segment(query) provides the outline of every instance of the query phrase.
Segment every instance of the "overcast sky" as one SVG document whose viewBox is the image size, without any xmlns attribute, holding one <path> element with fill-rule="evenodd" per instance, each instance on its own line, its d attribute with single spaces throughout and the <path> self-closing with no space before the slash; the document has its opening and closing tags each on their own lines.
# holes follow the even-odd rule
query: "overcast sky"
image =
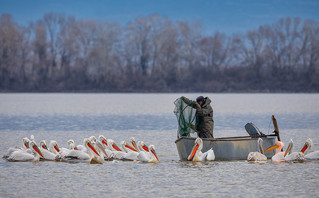
<svg viewBox="0 0 319 198">
<path fill-rule="evenodd" d="M 51 12 L 63 13 L 69 16 L 73 16 L 77 19 L 96 19 L 117 22 L 123 25 L 141 16 L 147 16 L 151 14 L 157 14 L 168 17 L 171 20 L 196 20 L 201 21 L 205 31 L 209 34 L 218 31 L 229 34 L 243 32 L 247 30 L 254 29 L 261 25 L 277 22 L 280 18 L 291 17 L 291 18 L 298 17 L 302 19 L 311 19 L 319 22 L 319 0 L 0 0 L 0 14 L 7 13 L 11 14 L 16 22 L 20 24 L 26 24 L 30 21 L 35 21 L 42 18 L 44 14 Z"/>
</svg>

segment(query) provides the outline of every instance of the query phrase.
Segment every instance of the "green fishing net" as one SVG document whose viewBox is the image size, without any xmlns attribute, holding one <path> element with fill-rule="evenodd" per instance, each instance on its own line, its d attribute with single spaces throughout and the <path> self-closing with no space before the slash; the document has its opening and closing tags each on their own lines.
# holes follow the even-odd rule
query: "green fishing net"
<svg viewBox="0 0 319 198">
<path fill-rule="evenodd" d="M 175 106 L 174 113 L 176 116 L 178 124 L 178 129 L 177 136 L 179 137 L 184 136 L 189 137 L 190 135 L 190 133 L 195 133 L 196 125 L 196 117 L 195 112 L 196 114 L 196 109 L 193 108 L 185 103 L 182 99 L 183 98 L 179 98 L 174 101 Z"/>
</svg>

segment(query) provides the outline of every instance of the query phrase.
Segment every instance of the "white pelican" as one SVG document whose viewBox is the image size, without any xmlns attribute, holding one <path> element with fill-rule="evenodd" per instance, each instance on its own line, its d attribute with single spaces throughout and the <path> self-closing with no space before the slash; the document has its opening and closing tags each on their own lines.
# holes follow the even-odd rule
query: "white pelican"
<svg viewBox="0 0 319 198">
<path fill-rule="evenodd" d="M 271 151 L 272 150 L 277 149 L 276 153 L 275 154 L 272 158 L 272 162 L 278 163 L 280 162 L 284 162 L 286 161 L 285 158 L 288 153 L 289 151 L 290 153 L 290 149 L 285 152 L 281 152 L 282 147 L 283 149 L 284 143 L 280 141 L 277 141 L 276 144 L 266 149 L 265 152 Z"/>
<path fill-rule="evenodd" d="M 70 150 L 78 150 L 82 151 L 87 152 L 87 148 L 86 150 L 85 146 L 81 145 L 76 145 L 74 141 L 75 140 L 70 139 L 67 143 L 68 143 L 68 146 Z"/>
<path fill-rule="evenodd" d="M 121 141 L 120 143 L 123 149 L 126 153 L 131 152 L 138 152 L 138 150 L 136 150 L 134 146 L 132 147 L 125 141 Z"/>
<path fill-rule="evenodd" d="M 107 155 L 109 161 L 110 160 L 113 158 L 113 153 L 110 149 L 107 142 L 106 138 L 102 135 L 101 134 L 98 138 L 100 143 L 102 143 L 102 146 Z"/>
<path fill-rule="evenodd" d="M 94 136 L 92 136 L 88 138 L 90 141 L 92 145 L 93 143 L 94 147 L 97 141 L 96 137 Z"/>
<path fill-rule="evenodd" d="M 112 156 L 116 159 L 123 159 L 126 153 L 127 152 L 122 151 L 115 143 L 114 140 L 110 139 L 107 139 L 107 144 L 109 148 L 112 152 Z"/>
<path fill-rule="evenodd" d="M 107 143 L 107 139 L 102 135 L 99 135 L 98 139 L 104 146 L 105 144 L 105 149 L 109 149 L 110 150 Z"/>
<path fill-rule="evenodd" d="M 75 143 L 74 140 L 71 139 L 67 141 L 68 147 L 68 149 L 73 150 L 78 150 L 78 148 L 77 148 Z"/>
<path fill-rule="evenodd" d="M 104 160 L 111 160 L 112 156 L 107 153 L 105 149 L 105 147 L 101 141 L 99 140 L 97 140 L 96 143 L 97 151 L 102 151 L 98 153 L 101 155 L 104 155 Z"/>
<path fill-rule="evenodd" d="M 30 141 L 32 141 L 36 142 L 34 136 L 35 135 L 31 135 L 30 137 Z"/>
<path fill-rule="evenodd" d="M 56 155 L 58 155 L 48 150 L 45 140 L 41 140 L 40 142 L 40 146 L 39 148 L 44 157 L 43 159 L 48 160 L 54 160 L 56 159 Z"/>
<path fill-rule="evenodd" d="M 207 151 L 204 153 L 201 152 L 201 151 L 203 147 L 203 143 L 202 139 L 198 137 L 195 141 L 195 143 L 191 152 L 189 156 L 188 155 L 188 160 L 191 161 L 199 162 L 206 161 L 212 161 L 215 159 L 214 150 L 213 152 L 212 148 Z"/>
<path fill-rule="evenodd" d="M 29 145 L 30 141 L 26 136 L 24 139 L 23 137 L 23 143 L 26 149 L 29 149 Z"/>
<path fill-rule="evenodd" d="M 31 141 L 26 137 L 22 139 L 23 143 L 23 144 L 25 148 L 22 148 L 17 146 L 12 148 L 12 147 L 8 149 L 7 153 L 2 157 L 5 159 L 6 159 L 15 151 L 21 151 L 19 150 L 25 151 L 32 155 L 34 154 L 32 148 L 31 150 L 29 146 Z"/>
<path fill-rule="evenodd" d="M 160 160 L 159 160 L 155 151 L 155 147 L 154 145 L 150 145 L 148 148 L 149 152 L 143 151 L 143 150 L 139 152 L 138 156 L 137 157 L 139 161 L 144 162 L 152 163 L 156 163 L 157 161 L 160 162 Z"/>
<path fill-rule="evenodd" d="M 136 142 L 134 137 L 131 137 L 129 141 L 132 145 L 134 149 L 134 151 L 138 152 L 138 149 L 136 145 Z M 130 147 L 130 149 L 131 149 L 131 148 Z"/>
<path fill-rule="evenodd" d="M 149 150 L 148 145 L 147 147 L 143 141 L 138 141 L 137 146 L 138 150 L 141 151 L 149 152 Z"/>
<path fill-rule="evenodd" d="M 75 147 L 74 141 L 70 141 L 70 139 L 68 142 L 71 149 L 70 151 L 61 156 L 61 160 L 67 162 L 89 162 L 91 161 L 91 157 L 89 153 L 85 151 L 78 150 L 74 150 L 74 145 Z M 88 142 L 86 138 L 83 142 L 84 146 Z"/>
<path fill-rule="evenodd" d="M 40 160 L 40 156 L 44 158 L 44 157 L 38 147 L 34 141 L 30 141 L 29 146 L 34 152 L 32 154 L 26 151 L 27 150 L 18 149 L 10 153 L 10 154 L 6 159 L 6 160 L 11 161 L 21 161 L 19 162 L 26 161 L 38 161 Z"/>
<path fill-rule="evenodd" d="M 70 152 L 65 155 L 61 158 L 61 161 L 68 162 L 89 162 L 91 160 L 91 156 L 87 153 L 79 150 L 71 150 Z"/>
<path fill-rule="evenodd" d="M 47 149 L 48 151 L 48 148 L 45 140 L 41 140 L 39 144 L 40 147 L 44 149 Z"/>
<path fill-rule="evenodd" d="M 90 163 L 94 164 L 98 163 L 96 164 L 102 164 L 104 162 L 104 158 L 102 158 L 100 154 L 98 152 L 94 147 L 94 146 L 89 139 L 85 138 L 84 141 L 84 145 L 87 149 L 88 151 L 91 155 L 91 159 Z"/>
<path fill-rule="evenodd" d="M 315 151 L 309 153 L 305 155 L 305 159 L 308 160 L 319 160 L 319 150 Z"/>
<path fill-rule="evenodd" d="M 263 144 L 263 140 L 260 138 L 258 138 L 257 142 L 258 152 L 250 152 L 248 155 L 247 160 L 250 162 L 259 162 L 263 163 L 267 162 L 267 158 L 264 154 Z"/>
<path fill-rule="evenodd" d="M 21 150 L 22 151 L 26 151 L 26 149 L 19 147 L 15 146 L 17 147 L 12 147 L 8 149 L 7 153 L 3 156 L 4 159 L 8 159 L 11 155 L 13 152 Z M 29 153 L 32 154 L 32 152 Z"/>
<path fill-rule="evenodd" d="M 317 151 L 310 152 L 310 150 L 313 144 L 312 145 L 312 141 L 309 137 L 309 139 L 307 139 L 301 151 L 302 152 L 305 154 L 305 159 L 308 160 L 319 160 L 319 150 Z"/>
<path fill-rule="evenodd" d="M 308 154 L 313 144 L 311 139 L 309 137 L 304 144 L 301 150 L 301 152 L 305 154 L 306 156 Z"/>
<path fill-rule="evenodd" d="M 60 150 L 58 146 L 56 141 L 55 140 L 51 140 L 49 145 L 49 149 L 52 153 L 57 154 L 61 151 Z"/>
<path fill-rule="evenodd" d="M 304 153 L 300 152 L 293 152 L 285 156 L 285 160 L 288 161 L 302 161 L 306 158 L 304 158 Z M 292 151 L 293 147 L 293 141 L 291 138 L 289 144 L 285 153 Z"/>
<path fill-rule="evenodd" d="M 59 148 L 59 147 L 56 141 L 55 140 L 51 140 L 49 146 L 49 151 L 50 151 L 56 155 L 55 160 L 58 160 L 56 161 L 62 160 L 63 157 L 68 154 L 71 150 L 66 148 Z"/>
<path fill-rule="evenodd" d="M 121 141 L 121 145 L 123 149 L 125 152 L 125 153 L 122 159 L 129 160 L 133 160 L 131 161 L 138 160 L 137 155 L 138 157 L 139 152 L 135 151 L 135 149 L 128 145 L 129 144 L 125 141 Z"/>
</svg>

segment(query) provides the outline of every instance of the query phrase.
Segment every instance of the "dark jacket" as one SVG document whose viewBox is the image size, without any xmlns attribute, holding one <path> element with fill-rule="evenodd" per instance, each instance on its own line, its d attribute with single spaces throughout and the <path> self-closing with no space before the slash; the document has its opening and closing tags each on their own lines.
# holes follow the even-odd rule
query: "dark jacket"
<svg viewBox="0 0 319 198">
<path fill-rule="evenodd" d="M 188 99 L 184 97 L 182 97 L 183 101 L 190 106 L 196 109 L 196 130 L 200 138 L 213 138 L 213 131 L 214 125 L 213 114 L 213 110 L 210 104 L 211 102 L 211 100 L 207 97 L 205 98 L 205 102 L 202 106 L 202 107 L 196 102 Z"/>
</svg>

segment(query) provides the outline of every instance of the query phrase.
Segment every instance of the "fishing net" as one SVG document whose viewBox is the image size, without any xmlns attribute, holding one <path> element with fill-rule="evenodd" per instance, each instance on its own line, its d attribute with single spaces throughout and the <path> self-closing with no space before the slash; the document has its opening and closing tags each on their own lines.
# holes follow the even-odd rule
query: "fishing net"
<svg viewBox="0 0 319 198">
<path fill-rule="evenodd" d="M 174 113 L 176 116 L 178 124 L 178 129 L 177 136 L 179 137 L 184 136 L 189 137 L 190 135 L 190 133 L 195 133 L 196 125 L 196 115 L 195 117 L 196 110 L 190 106 L 185 103 L 182 99 L 183 98 L 179 98 L 174 101 L 175 106 Z"/>
</svg>

